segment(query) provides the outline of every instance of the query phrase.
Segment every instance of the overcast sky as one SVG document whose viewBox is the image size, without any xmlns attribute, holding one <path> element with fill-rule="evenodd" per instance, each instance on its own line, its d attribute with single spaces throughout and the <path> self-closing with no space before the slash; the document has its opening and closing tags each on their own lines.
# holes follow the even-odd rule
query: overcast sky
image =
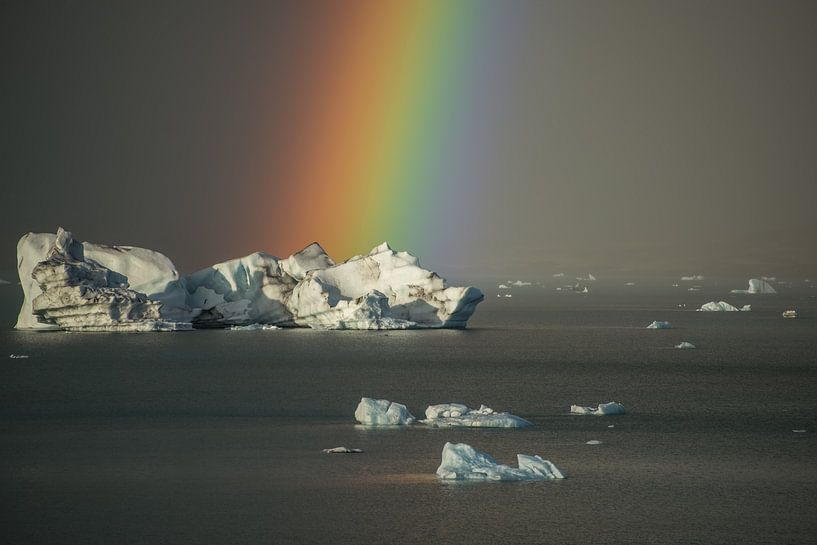
<svg viewBox="0 0 817 545">
<path fill-rule="evenodd" d="M 817 1 L 547 2 L 504 2 L 502 27 L 513 31 L 482 36 L 495 55 L 485 57 L 485 73 L 502 77 L 489 112 L 492 147 L 477 152 L 488 164 L 470 229 L 462 249 L 408 248 L 445 270 L 478 274 L 543 274 L 565 270 L 806 275 L 817 266 Z M 338 15 L 321 2 L 41 2 L 0 0 L 0 187 L 0 270 L 13 270 L 16 240 L 27 231 L 54 231 L 59 224 L 73 230 L 80 239 L 145 246 L 165 252 L 185 271 L 257 250 L 281 253 L 236 227 L 242 214 L 260 214 L 256 188 L 243 182 L 248 162 L 262 151 L 260 144 L 286 141 L 288 123 L 258 125 L 258 118 L 292 120 L 308 79 L 300 76 L 299 61 L 321 55 L 317 21 Z M 275 229 L 275 208 L 287 203 L 269 203 L 269 229 Z"/>
</svg>

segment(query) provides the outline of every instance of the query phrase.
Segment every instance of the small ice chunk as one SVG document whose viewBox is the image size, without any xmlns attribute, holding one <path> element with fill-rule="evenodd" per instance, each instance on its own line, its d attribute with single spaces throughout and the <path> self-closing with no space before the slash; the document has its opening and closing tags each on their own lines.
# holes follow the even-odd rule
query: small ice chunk
<svg viewBox="0 0 817 545">
<path fill-rule="evenodd" d="M 382 399 L 375 399 L 363 397 L 356 409 L 355 413 L 355 417 L 360 424 L 377 426 L 380 425 L 407 425 L 413 423 L 416 419 L 408 410 L 406 406 L 399 403 L 395 403 Z"/>
<path fill-rule="evenodd" d="M 334 454 L 357 453 L 361 453 L 364 451 L 361 449 L 353 448 L 349 448 L 342 446 L 337 447 L 329 448 L 322 450 L 323 453 Z"/>
<path fill-rule="evenodd" d="M 611 425 L 606 426 L 609 428 L 614 428 L 615 426 L 611 424 Z"/>
<path fill-rule="evenodd" d="M 603 415 L 616 415 L 625 414 L 625 410 L 622 404 L 615 402 L 601 403 L 597 407 L 587 406 L 572 405 L 569 411 L 573 414 L 605 416 Z"/>
<path fill-rule="evenodd" d="M 506 298 L 510 298 L 514 296 L 511 294 L 505 294 L 504 297 Z"/>
<path fill-rule="evenodd" d="M 441 463 L 436 472 L 437 476 L 444 480 L 492 480 L 499 481 L 544 480 L 563 479 L 564 475 L 555 465 L 539 456 L 517 455 L 518 468 L 498 463 L 488 454 L 477 450 L 471 446 L 463 443 L 455 444 L 448 442 L 443 446 Z"/>
<path fill-rule="evenodd" d="M 782 313 L 782 317 L 787 318 L 798 318 L 796 310 L 787 310 Z"/>
<path fill-rule="evenodd" d="M 596 440 L 590 440 L 585 443 L 588 445 L 598 445 L 602 444 L 602 441 Z"/>
<path fill-rule="evenodd" d="M 792 431 L 795 433 L 804 433 L 807 431 L 804 429 L 793 429 Z"/>
<path fill-rule="evenodd" d="M 552 275 L 552 277 L 557 278 L 561 278 L 565 276 L 565 273 L 561 272 L 560 273 L 556 273 Z M 805 281 L 808 282 L 808 280 Z"/>
<path fill-rule="evenodd" d="M 463 404 L 455 403 L 430 405 L 425 411 L 426 419 L 420 422 L 435 427 L 492 427 L 507 428 L 526 427 L 532 425 L 529 421 L 515 415 L 503 412 L 495 412 L 492 408 L 482 405 L 477 409 L 471 409 Z"/>
<path fill-rule="evenodd" d="M 628 286 L 634 286 L 637 284 L 634 282 L 626 282 L 625 285 Z"/>
<path fill-rule="evenodd" d="M 650 329 L 668 329 L 672 328 L 671 324 L 669 322 L 665 321 L 653 321 L 653 322 L 645 328 Z"/>
<path fill-rule="evenodd" d="M 229 329 L 233 331 L 246 331 L 269 330 L 275 330 L 280 329 L 279 327 L 271 324 L 253 323 L 252 324 L 240 326 L 241 325 L 232 325 Z"/>
<path fill-rule="evenodd" d="M 498 287 L 500 289 L 509 289 L 509 286 L 505 284 L 499 284 Z"/>
<path fill-rule="evenodd" d="M 743 305 L 740 310 L 744 312 L 752 311 L 750 303 L 745 305 Z"/>
<path fill-rule="evenodd" d="M 511 283 L 514 286 L 520 287 L 525 286 L 529 286 L 533 283 L 525 281 L 517 280 Z"/>
<path fill-rule="evenodd" d="M 704 276 L 699 274 L 697 275 L 683 276 L 681 277 L 681 281 L 702 281 L 704 280 Z"/>
<path fill-rule="evenodd" d="M 27 359 L 31 356 L 28 355 L 20 354 L 10 354 L 9 358 L 12 359 Z"/>
<path fill-rule="evenodd" d="M 682 341 L 680 344 L 676 345 L 675 344 L 675 348 L 682 349 L 693 349 L 697 347 L 691 343 L 686 341 Z"/>
</svg>

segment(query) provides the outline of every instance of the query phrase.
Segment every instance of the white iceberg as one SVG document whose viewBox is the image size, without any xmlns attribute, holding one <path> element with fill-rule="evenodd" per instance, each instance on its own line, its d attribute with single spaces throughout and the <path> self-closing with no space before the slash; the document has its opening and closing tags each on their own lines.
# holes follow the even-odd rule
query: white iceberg
<svg viewBox="0 0 817 545">
<path fill-rule="evenodd" d="M 413 423 L 416 419 L 408 410 L 406 406 L 401 404 L 382 399 L 375 399 L 363 397 L 357 407 L 354 414 L 357 421 L 362 424 L 373 426 L 386 426 L 407 425 Z"/>
<path fill-rule="evenodd" d="M 716 302 L 712 301 L 707 303 L 706 303 L 699 308 L 698 311 L 715 312 L 725 311 L 726 312 L 737 312 L 741 310 L 725 301 Z"/>
<path fill-rule="evenodd" d="M 20 354 L 10 354 L 9 358 L 12 359 L 27 359 L 31 356 L 28 355 Z"/>
<path fill-rule="evenodd" d="M 625 410 L 622 404 L 615 402 L 601 403 L 596 407 L 588 406 L 572 405 L 570 410 L 571 414 L 605 416 L 625 414 Z"/>
<path fill-rule="evenodd" d="M 342 446 L 337 447 L 329 448 L 321 450 L 323 453 L 332 454 L 340 454 L 357 453 L 361 453 L 364 451 L 361 449 L 353 448 L 349 448 Z"/>
<path fill-rule="evenodd" d="M 530 282 L 518 280 L 512 282 L 511 285 L 519 287 L 526 286 L 530 286 L 533 284 Z"/>
<path fill-rule="evenodd" d="M 511 298 L 514 296 L 511 294 L 505 294 L 504 297 L 507 298 Z"/>
<path fill-rule="evenodd" d="M 776 291 L 766 279 L 758 279 L 754 278 L 749 280 L 749 284 L 748 289 L 744 290 L 737 289 L 731 290 L 731 293 L 748 294 L 776 294 Z"/>
<path fill-rule="evenodd" d="M 454 444 L 448 442 L 443 446 L 441 463 L 436 472 L 437 476 L 444 480 L 488 480 L 501 481 L 546 480 L 563 479 L 564 475 L 553 463 L 538 456 L 517 455 L 518 468 L 500 464 L 486 453 L 479 451 L 464 443 Z"/>
<path fill-rule="evenodd" d="M 482 404 L 479 409 L 472 409 L 463 404 L 453 403 L 430 405 L 425 412 L 426 419 L 420 422 L 433 427 L 480 427 L 513 428 L 531 426 L 531 422 L 512 414 L 504 412 L 497 412 Z"/>
<path fill-rule="evenodd" d="M 681 277 L 681 281 L 702 281 L 704 280 L 704 276 L 699 274 L 697 275 L 683 276 Z"/>
<path fill-rule="evenodd" d="M 675 345 L 675 348 L 680 349 L 692 349 L 697 348 L 692 343 L 685 341 L 683 341 L 677 345 Z"/>
<path fill-rule="evenodd" d="M 744 312 L 748 312 L 752 310 L 750 303 L 745 305 L 743 305 L 740 310 Z"/>
<path fill-rule="evenodd" d="M 509 286 L 504 284 L 499 284 L 498 287 L 498 289 L 509 289 Z"/>
<path fill-rule="evenodd" d="M 599 445 L 603 444 L 602 441 L 598 440 L 590 440 L 585 443 L 585 444 L 590 445 Z"/>
<path fill-rule="evenodd" d="M 787 318 L 797 318 L 798 316 L 796 310 L 790 309 L 791 310 L 787 310 L 782 313 L 782 317 Z"/>
<path fill-rule="evenodd" d="M 181 278 L 170 260 L 160 253 L 135 247 L 98 245 L 74 240 L 70 232 L 59 229 L 57 235 L 28 233 L 18 243 L 18 270 L 25 295 L 16 327 L 20 329 L 60 329 L 76 331 L 122 331 L 169 330 L 261 324 L 322 329 L 464 328 L 484 294 L 472 287 L 450 287 L 436 273 L 420 268 L 417 258 L 405 252 L 394 252 L 385 242 L 368 253 L 337 265 L 316 242 L 284 260 L 259 252 L 209 267 Z"/>
<path fill-rule="evenodd" d="M 670 323 L 666 321 L 653 321 L 653 322 L 645 328 L 650 329 L 671 329 L 672 327 Z"/>
</svg>

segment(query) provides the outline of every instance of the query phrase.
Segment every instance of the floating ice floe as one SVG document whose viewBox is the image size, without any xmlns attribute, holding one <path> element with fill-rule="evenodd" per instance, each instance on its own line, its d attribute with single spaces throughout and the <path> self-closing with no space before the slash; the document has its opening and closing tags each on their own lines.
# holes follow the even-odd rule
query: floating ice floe
<svg viewBox="0 0 817 545">
<path fill-rule="evenodd" d="M 792 431 L 795 433 L 806 433 L 806 430 L 804 429 L 793 429 Z"/>
<path fill-rule="evenodd" d="M 334 454 L 361 453 L 364 451 L 361 449 L 353 448 L 349 448 L 342 446 L 321 450 L 323 453 Z"/>
<path fill-rule="evenodd" d="M 501 481 L 546 480 L 563 479 L 564 475 L 553 463 L 538 456 L 517 454 L 518 468 L 500 464 L 489 455 L 463 443 L 458 444 L 446 443 L 442 451 L 442 461 L 436 472 L 439 478 L 445 480 L 488 480 Z"/>
<path fill-rule="evenodd" d="M 253 323 L 248 325 L 242 326 L 235 325 L 228 328 L 233 331 L 246 331 L 269 330 L 276 330 L 281 329 L 277 326 L 268 324 Z"/>
<path fill-rule="evenodd" d="M 703 305 L 697 310 L 699 311 L 718 312 L 716 311 L 736 312 L 742 310 L 724 301 L 715 302 L 711 301 Z"/>
<path fill-rule="evenodd" d="M 395 252 L 386 243 L 337 265 L 316 242 L 284 260 L 261 252 L 217 264 L 181 278 L 171 261 L 160 253 L 141 248 L 99 245 L 75 240 L 71 233 L 60 228 L 56 235 L 30 233 L 22 237 L 17 245 L 18 271 L 25 295 L 16 329 L 60 329 L 74 331 L 161 331 L 254 324 L 340 329 L 463 328 L 484 295 L 476 288 L 447 286 L 445 280 L 434 272 L 421 268 L 417 258 L 406 252 Z"/>
<path fill-rule="evenodd" d="M 511 294 L 505 294 L 504 297 L 507 298 L 511 298 L 514 296 Z"/>
<path fill-rule="evenodd" d="M 702 281 L 704 280 L 704 276 L 699 274 L 697 275 L 683 276 L 681 277 L 681 281 Z"/>
<path fill-rule="evenodd" d="M 680 344 L 676 345 L 675 344 L 675 348 L 680 349 L 693 349 L 697 347 L 691 343 L 686 341 L 682 341 Z"/>
<path fill-rule="evenodd" d="M 798 316 L 796 310 L 787 310 L 782 313 L 782 317 L 787 318 L 797 318 Z"/>
<path fill-rule="evenodd" d="M 571 414 L 605 416 L 608 415 L 616 415 L 625 414 L 625 410 L 622 404 L 616 402 L 601 403 L 597 407 L 587 406 L 572 405 L 570 410 Z"/>
<path fill-rule="evenodd" d="M 565 273 L 556 273 L 552 275 L 552 277 L 557 278 L 561 278 L 565 276 Z"/>
<path fill-rule="evenodd" d="M 509 289 L 509 286 L 505 284 L 499 284 L 498 287 L 498 289 Z"/>
<path fill-rule="evenodd" d="M 745 305 L 743 305 L 740 310 L 744 312 L 748 312 L 752 310 L 750 303 Z"/>
<path fill-rule="evenodd" d="M 530 426 L 532 423 L 518 416 L 504 412 L 496 412 L 492 409 L 482 404 L 479 409 L 471 409 L 465 405 L 456 403 L 430 405 L 425 411 L 426 419 L 420 422 L 435 427 L 482 427 L 513 428 Z"/>
<path fill-rule="evenodd" d="M 588 276 L 584 277 L 578 276 L 580 277 L 576 277 L 576 280 L 582 282 L 592 282 L 597 280 L 597 279 L 594 275 L 589 273 Z"/>
<path fill-rule="evenodd" d="M 406 406 L 401 404 L 382 399 L 374 399 L 363 397 L 356 409 L 354 414 L 357 421 L 365 425 L 377 426 L 400 425 L 407 425 L 413 423 L 416 419 L 408 410 Z"/>
<path fill-rule="evenodd" d="M 511 285 L 519 287 L 526 286 L 530 286 L 533 284 L 530 282 L 518 280 L 512 282 Z"/>
<path fill-rule="evenodd" d="M 663 321 L 654 321 L 649 325 L 645 327 L 648 329 L 671 329 L 672 327 L 673 326 L 669 323 L 671 322 Z"/>
<path fill-rule="evenodd" d="M 603 444 L 602 441 L 598 440 L 590 440 L 585 443 L 585 444 L 590 445 L 599 445 Z"/>
<path fill-rule="evenodd" d="M 731 293 L 748 294 L 777 294 L 776 290 L 771 285 L 768 280 L 762 278 L 760 279 L 753 278 L 749 280 L 749 284 L 748 289 L 744 290 L 737 289 L 731 290 Z"/>
<path fill-rule="evenodd" d="M 10 354 L 9 358 L 12 359 L 27 359 L 31 356 L 28 355 L 20 354 Z"/>
</svg>

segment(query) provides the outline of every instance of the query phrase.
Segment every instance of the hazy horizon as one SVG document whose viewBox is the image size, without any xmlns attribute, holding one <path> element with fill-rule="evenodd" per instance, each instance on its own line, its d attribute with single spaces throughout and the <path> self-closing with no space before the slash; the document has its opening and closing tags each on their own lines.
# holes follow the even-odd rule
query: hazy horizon
<svg viewBox="0 0 817 545">
<path fill-rule="evenodd" d="M 474 17 L 464 54 L 468 77 L 449 104 L 452 128 L 439 142 L 442 161 L 413 203 L 379 196 L 371 228 L 354 240 L 359 254 L 385 239 L 443 273 L 461 276 L 546 276 L 558 272 L 810 277 L 817 274 L 817 100 L 817 2 L 521 2 L 501 5 L 476 1 L 453 15 Z M 318 106 L 307 100 L 334 54 L 330 37 L 341 30 L 356 32 L 355 19 L 331 4 L 186 2 L 137 4 L 94 2 L 60 4 L 0 1 L 0 65 L 5 83 L 0 90 L 3 202 L 0 224 L 0 271 L 14 271 L 16 242 L 25 232 L 53 232 L 61 225 L 90 242 L 142 246 L 163 252 L 184 272 L 260 250 L 283 257 L 316 239 L 340 262 L 338 234 L 331 228 L 317 228 L 313 217 L 291 218 L 293 208 L 309 210 L 309 199 L 362 203 L 335 211 L 338 231 L 353 223 L 374 197 L 324 178 L 312 185 L 322 190 L 303 195 L 291 189 L 302 182 L 284 166 L 298 150 L 300 120 Z M 371 65 L 361 56 L 357 76 L 364 80 Z M 418 139 L 432 138 L 431 127 L 420 127 Z M 319 148 L 316 163 L 333 150 Z"/>
</svg>

